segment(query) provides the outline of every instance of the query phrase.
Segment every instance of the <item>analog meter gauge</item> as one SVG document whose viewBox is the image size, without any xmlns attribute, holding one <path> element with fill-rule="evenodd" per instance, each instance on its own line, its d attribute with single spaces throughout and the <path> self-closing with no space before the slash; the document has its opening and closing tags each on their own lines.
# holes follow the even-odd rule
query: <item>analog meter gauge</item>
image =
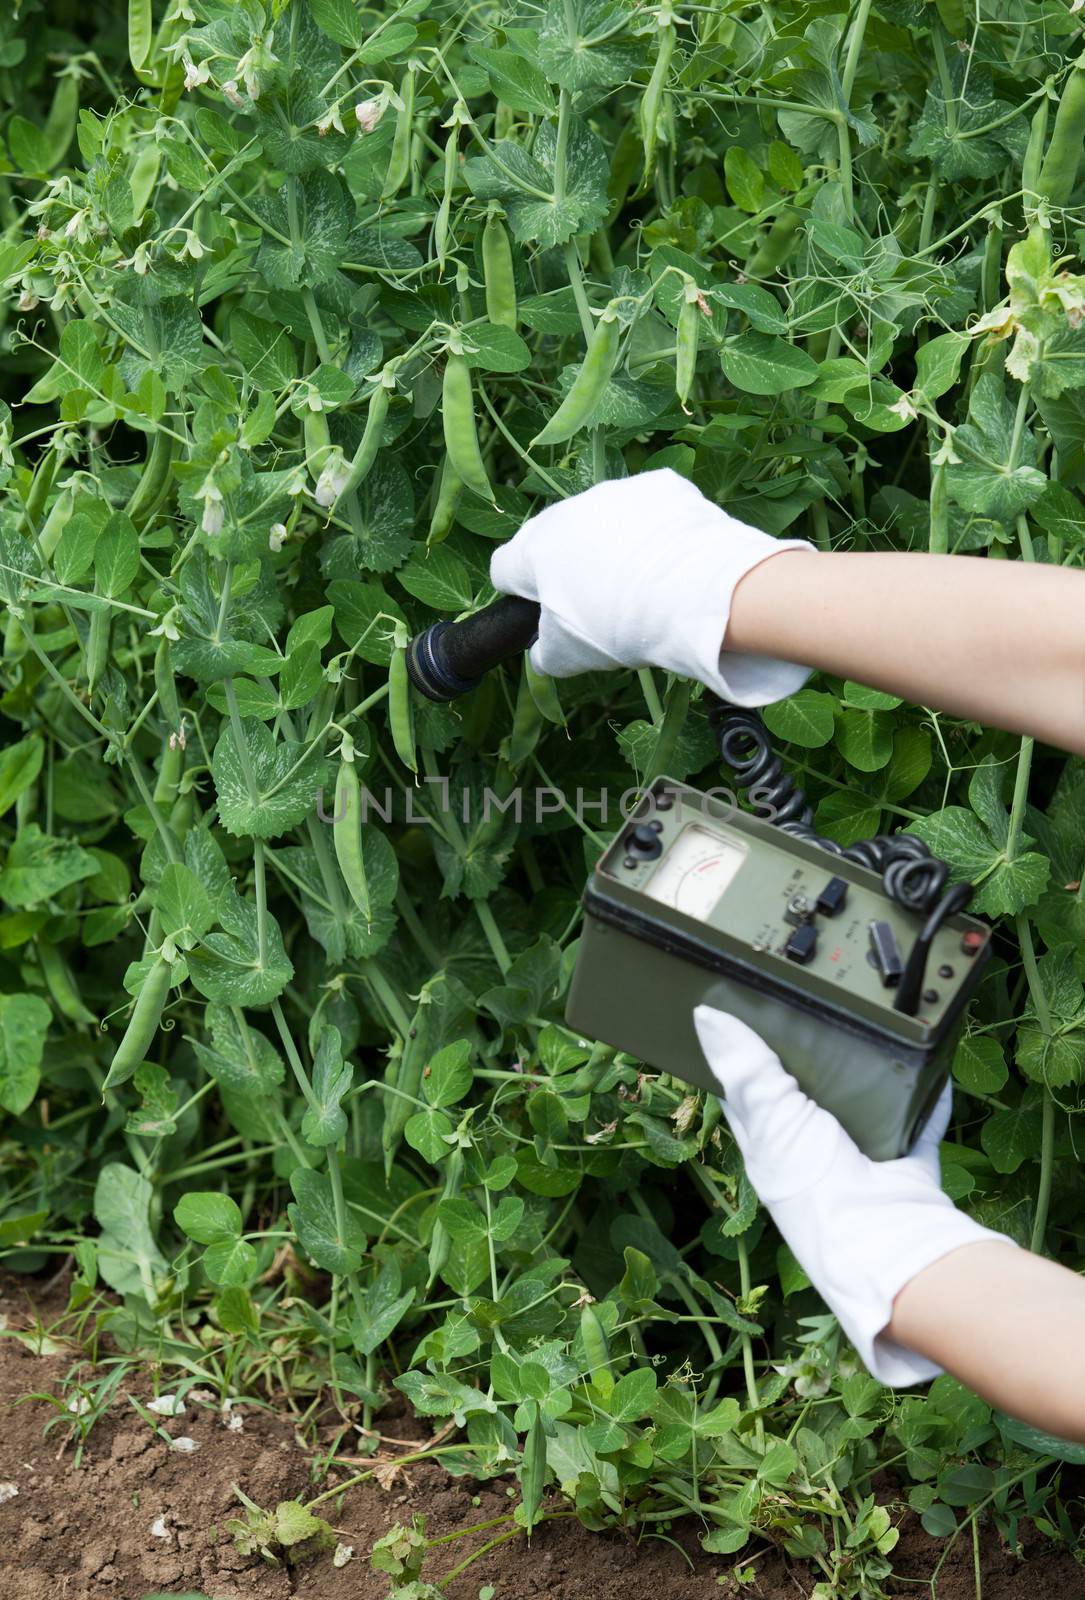
<svg viewBox="0 0 1085 1600">
<path fill-rule="evenodd" d="M 746 849 L 741 845 L 708 828 L 692 824 L 685 827 L 666 852 L 644 890 L 649 898 L 694 919 L 706 921 L 731 883 L 746 857 Z"/>
</svg>

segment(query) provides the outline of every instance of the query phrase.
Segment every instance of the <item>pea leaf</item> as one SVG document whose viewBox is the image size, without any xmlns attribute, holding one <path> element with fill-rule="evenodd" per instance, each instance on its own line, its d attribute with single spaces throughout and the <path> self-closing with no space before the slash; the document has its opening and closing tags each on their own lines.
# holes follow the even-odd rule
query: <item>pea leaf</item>
<svg viewBox="0 0 1085 1600">
<path fill-rule="evenodd" d="M 296 1168 L 289 1181 L 296 1201 L 287 1208 L 290 1221 L 297 1235 L 300 1247 L 316 1265 L 327 1271 L 341 1275 L 358 1271 L 366 1241 L 365 1229 L 348 1206 L 340 1229 L 330 1178 L 309 1168 Z"/>
<path fill-rule="evenodd" d="M 393 1258 L 383 1265 L 375 1280 L 365 1292 L 362 1307 L 356 1309 L 351 1326 L 351 1337 L 355 1348 L 363 1357 L 372 1354 L 393 1332 L 415 1299 L 415 1290 L 411 1288 L 401 1293 L 402 1275 L 399 1261 Z"/>
<path fill-rule="evenodd" d="M 310 1145 L 323 1147 L 336 1144 L 347 1132 L 347 1117 L 340 1103 L 352 1085 L 353 1073 L 351 1062 L 343 1060 L 341 1035 L 336 1027 L 327 1025 L 321 1028 L 314 1058 L 311 1085 L 313 1098 L 302 1119 L 301 1129 L 303 1136 Z"/>
<path fill-rule="evenodd" d="M 1036 441 L 1028 428 L 1020 430 L 1016 462 L 1010 445 L 1014 436 L 1014 409 L 1005 393 L 1000 379 L 989 372 L 977 380 L 969 405 L 969 421 L 956 430 L 954 444 L 961 461 L 946 468 L 950 497 L 967 511 L 1008 522 L 1039 499 L 1045 488 L 1047 478 L 1036 468 Z"/>
<path fill-rule="evenodd" d="M 0 1107 L 13 1115 L 20 1115 L 31 1103 L 37 1091 L 46 1034 L 52 1019 L 49 1006 L 40 998 L 32 994 L 0 995 Z"/>
<path fill-rule="evenodd" d="M 23 825 L 9 849 L 4 867 L 0 874 L 0 898 L 14 908 L 28 908 L 45 902 L 68 886 L 95 874 L 98 869 L 96 859 L 72 840 L 45 834 L 35 822 Z"/>
<path fill-rule="evenodd" d="M 498 141 L 489 156 L 468 158 L 463 174 L 472 192 L 481 200 L 496 198 L 504 201 L 512 233 L 518 242 L 538 242 L 544 249 L 561 244 L 578 232 L 592 231 L 604 220 L 607 208 L 606 190 L 609 169 L 605 150 L 597 136 L 575 115 L 568 120 L 565 191 L 559 200 L 554 188 L 554 172 L 557 155 L 557 127 L 550 121 L 541 125 L 531 155 L 511 139 Z"/>
<path fill-rule="evenodd" d="M 746 393 L 769 396 L 814 383 L 818 375 L 817 365 L 806 351 L 776 336 L 759 332 L 751 332 L 731 338 L 721 352 L 720 359 L 725 375 L 736 388 Z"/>
<path fill-rule="evenodd" d="M 236 729 L 227 723 L 220 736 L 211 761 L 222 824 L 229 833 L 267 839 L 276 837 L 304 819 L 314 808 L 317 790 L 328 781 L 328 764 L 314 746 L 309 748 L 288 740 L 277 740 L 262 722 L 243 718 Z"/>
<path fill-rule="evenodd" d="M 472 59 L 484 68 L 495 94 L 501 102 L 512 110 L 531 115 L 550 116 L 556 105 L 547 75 L 528 58 L 507 49 L 496 49 L 476 44 L 472 48 Z"/>
<path fill-rule="evenodd" d="M 45 747 L 42 738 L 35 736 L 30 736 L 5 747 L 0 753 L 0 815 L 7 811 L 35 780 L 40 772 Z"/>
<path fill-rule="evenodd" d="M 835 703 L 833 696 L 810 689 L 803 689 L 794 694 L 765 708 L 762 714 L 766 725 L 777 737 L 807 749 L 821 748 L 833 738 Z"/>
<path fill-rule="evenodd" d="M 473 1076 L 470 1065 L 471 1047 L 469 1040 L 457 1040 L 444 1046 L 433 1055 L 423 1076 L 423 1092 L 428 1102 L 435 1107 L 451 1106 L 463 1099 L 471 1087 Z"/>
<path fill-rule="evenodd" d="M 345 248 L 354 222 L 354 209 L 347 186 L 333 173 L 319 169 L 305 173 L 298 183 L 293 220 L 285 195 L 254 196 L 252 205 L 267 228 L 260 247 L 258 265 L 269 284 L 278 289 L 319 285 L 334 276 L 345 257 Z"/>
</svg>

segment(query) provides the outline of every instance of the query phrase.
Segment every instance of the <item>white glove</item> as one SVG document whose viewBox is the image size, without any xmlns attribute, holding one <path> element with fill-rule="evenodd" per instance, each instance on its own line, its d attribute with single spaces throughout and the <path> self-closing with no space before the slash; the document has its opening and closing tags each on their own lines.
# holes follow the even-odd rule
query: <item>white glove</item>
<svg viewBox="0 0 1085 1600">
<path fill-rule="evenodd" d="M 878 1163 L 863 1155 L 837 1120 L 805 1095 L 766 1043 L 739 1019 L 702 1004 L 694 1010 L 695 1029 L 709 1065 L 724 1094 L 722 1109 L 744 1159 L 747 1176 L 785 1240 L 875 1378 L 897 1388 L 937 1376 L 943 1370 L 885 1335 L 897 1293 L 920 1271 L 959 1247 L 986 1240 L 1012 1241 L 983 1227 L 955 1208 L 940 1186 L 939 1146 L 949 1121 L 952 1093 L 948 1084 L 914 1149 L 907 1157 Z"/>
<path fill-rule="evenodd" d="M 767 657 L 721 650 L 735 587 L 762 560 L 786 550 L 814 550 L 804 541 L 778 540 L 735 519 L 705 498 L 692 483 L 668 468 L 603 483 L 541 511 L 491 556 L 491 580 L 495 589 L 541 602 L 540 635 L 529 656 L 537 672 L 563 678 L 591 670 L 653 665 L 699 681 L 736 706 L 758 706 L 786 697 L 801 687 L 811 669 Z"/>
</svg>

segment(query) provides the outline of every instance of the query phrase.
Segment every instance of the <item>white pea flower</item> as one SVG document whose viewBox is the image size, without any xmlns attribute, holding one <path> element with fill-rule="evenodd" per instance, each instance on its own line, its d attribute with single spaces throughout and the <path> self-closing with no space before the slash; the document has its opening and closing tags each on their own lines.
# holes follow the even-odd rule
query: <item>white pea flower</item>
<svg viewBox="0 0 1085 1600">
<path fill-rule="evenodd" d="M 265 38 L 256 38 L 248 50 L 237 63 L 237 77 L 243 79 L 246 90 L 251 100 L 258 100 L 261 90 L 261 72 L 266 76 L 272 74 L 279 65 L 279 61 L 270 48 L 273 36 L 270 31 Z"/>
<path fill-rule="evenodd" d="M 349 477 L 349 470 L 341 449 L 333 447 L 329 452 L 314 491 L 314 497 L 319 505 L 326 507 L 332 507 L 339 497 Z"/>
<path fill-rule="evenodd" d="M 17 303 L 17 309 L 21 311 L 33 311 L 39 303 L 39 298 L 25 281 Z"/>
<path fill-rule="evenodd" d="M 209 81 L 210 77 L 210 67 L 206 61 L 195 63 L 189 55 L 185 54 L 182 58 L 185 72 L 184 81 L 184 87 L 186 91 L 190 91 Z"/>
<path fill-rule="evenodd" d="M 370 134 L 374 131 L 380 120 L 384 109 L 384 101 L 380 98 L 373 98 L 355 105 L 355 114 L 359 127 L 363 133 Z"/>
<path fill-rule="evenodd" d="M 288 534 L 285 524 L 279 522 L 272 525 L 269 534 L 269 549 L 274 553 L 280 553 Z"/>
<path fill-rule="evenodd" d="M 204 533 L 214 535 L 221 533 L 225 522 L 223 497 L 221 493 L 209 477 L 204 482 L 197 496 L 203 501 L 201 528 Z"/>
<path fill-rule="evenodd" d="M 340 134 L 345 134 L 338 104 L 336 104 L 317 122 L 317 132 L 321 138 L 326 137 L 329 131 L 333 129 Z"/>
<path fill-rule="evenodd" d="M 80 243 L 86 242 L 88 236 L 89 222 L 89 208 L 85 207 L 74 212 L 66 224 L 64 230 L 65 236 Z"/>
<path fill-rule="evenodd" d="M 955 450 L 953 442 L 953 429 L 947 429 L 940 446 L 931 458 L 934 465 L 955 465 L 961 463 L 961 459 Z"/>
<path fill-rule="evenodd" d="M 200 259 L 207 254 L 206 248 L 196 232 L 192 230 L 185 230 L 185 239 L 178 258 L 182 260 L 187 256 L 194 261 Z"/>
<path fill-rule="evenodd" d="M 177 642 L 180 638 L 180 634 L 176 619 L 179 613 L 179 608 L 175 606 L 168 611 L 157 626 L 149 630 L 150 636 L 164 637 L 171 642 Z"/>
<path fill-rule="evenodd" d="M 222 84 L 222 91 L 230 104 L 237 108 L 244 108 L 245 102 L 239 91 L 237 80 L 228 80 Z"/>
<path fill-rule="evenodd" d="M 899 400 L 887 409 L 905 422 L 917 419 L 918 412 L 909 394 L 902 394 Z"/>
</svg>

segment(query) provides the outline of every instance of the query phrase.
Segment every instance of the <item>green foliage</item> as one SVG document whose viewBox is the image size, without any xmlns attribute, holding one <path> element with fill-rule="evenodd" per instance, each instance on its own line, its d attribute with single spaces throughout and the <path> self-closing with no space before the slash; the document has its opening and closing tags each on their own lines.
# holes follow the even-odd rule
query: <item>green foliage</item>
<svg viewBox="0 0 1085 1600">
<path fill-rule="evenodd" d="M 1075 17 L 1024 0 L 1013 21 L 893 0 L 845 10 L 565 4 L 475 11 L 440 0 L 360 9 L 350 0 L 134 2 L 86 51 L 90 20 L 64 0 L 0 22 L 5 380 L 0 416 L 0 1244 L 5 1265 L 28 1272 L 75 1248 L 77 1308 L 103 1285 L 123 1298 L 112 1332 L 123 1348 L 238 1345 L 305 1394 L 327 1384 L 370 1425 L 388 1372 L 421 1415 L 453 1429 L 443 1460 L 454 1474 L 521 1474 L 516 1526 L 530 1531 L 553 1492 L 593 1528 L 704 1508 L 708 1549 L 729 1554 L 766 1537 L 815 1566 L 832 1595 L 878 1594 L 897 1530 L 873 1486 L 886 1459 L 928 1532 L 951 1536 L 982 1506 L 1013 1546 L 1023 1516 L 1066 1538 L 1055 1463 L 1080 1457 L 996 1415 L 948 1379 L 898 1400 L 866 1381 L 758 1208 L 715 1105 L 562 1027 L 582 878 L 616 823 L 615 797 L 659 769 L 709 785 L 722 781 L 699 688 L 617 674 L 553 686 L 514 663 L 452 707 L 411 701 L 402 647 L 415 628 L 486 604 L 490 550 L 533 512 L 602 478 L 669 464 L 746 521 L 837 548 L 914 549 L 1080 565 L 1085 557 L 1085 384 Z M 944 1150 L 946 1187 L 982 1220 L 1081 1263 L 1075 1118 L 1085 1102 L 1085 767 L 1049 751 L 824 674 L 766 716 L 830 836 L 845 842 L 908 824 L 976 888 L 999 948 L 955 1056 L 960 1120 Z M 293 1503 L 238 1519 L 238 1540 L 276 1559 L 322 1546 L 325 1527 Z M 347 749 L 369 809 L 334 839 L 331 796 Z M 423 1592 L 415 1534 L 398 1530 L 380 1545 L 379 1570 Z M 1028 156 L 1034 110 L 1060 94 L 1058 140 Z M 583 816 L 535 802 L 535 788 L 583 792 Z"/>
</svg>

